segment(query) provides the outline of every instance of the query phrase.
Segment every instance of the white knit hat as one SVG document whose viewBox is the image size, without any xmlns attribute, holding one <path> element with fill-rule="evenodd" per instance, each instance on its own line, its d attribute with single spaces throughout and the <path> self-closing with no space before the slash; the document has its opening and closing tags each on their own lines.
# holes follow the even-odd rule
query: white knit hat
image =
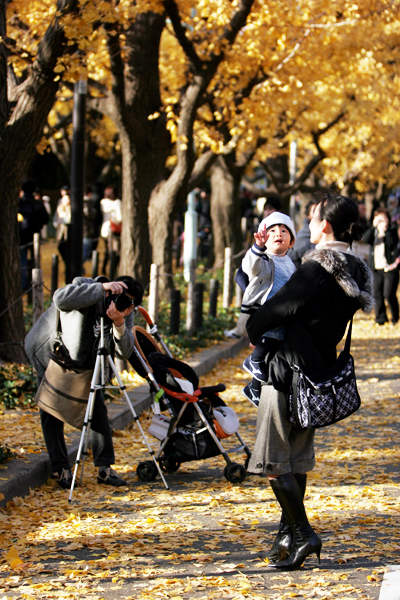
<svg viewBox="0 0 400 600">
<path fill-rule="evenodd" d="M 294 225 L 292 221 L 289 216 L 283 213 L 279 212 L 273 212 L 267 217 L 262 220 L 259 225 L 258 230 L 258 234 L 265 228 L 267 229 L 275 225 L 284 225 L 290 230 L 292 234 L 294 239 L 296 239 L 296 233 Z"/>
</svg>

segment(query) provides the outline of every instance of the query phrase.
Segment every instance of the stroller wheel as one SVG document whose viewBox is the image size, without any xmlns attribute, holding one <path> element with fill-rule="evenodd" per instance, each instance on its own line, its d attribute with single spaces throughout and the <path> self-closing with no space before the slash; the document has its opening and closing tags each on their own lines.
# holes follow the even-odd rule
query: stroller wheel
<svg viewBox="0 0 400 600">
<path fill-rule="evenodd" d="M 158 471 L 156 466 L 153 461 L 149 460 L 138 464 L 136 472 L 139 479 L 146 482 L 151 481 L 155 479 Z"/>
<path fill-rule="evenodd" d="M 181 464 L 181 463 L 177 461 L 173 458 L 169 457 L 170 458 L 160 459 L 159 462 L 161 470 L 165 473 L 171 474 L 177 472 Z"/>
<path fill-rule="evenodd" d="M 226 466 L 224 470 L 224 475 L 227 480 L 231 483 L 240 483 L 244 481 L 246 477 L 246 470 L 244 466 L 237 463 L 233 463 Z"/>
</svg>

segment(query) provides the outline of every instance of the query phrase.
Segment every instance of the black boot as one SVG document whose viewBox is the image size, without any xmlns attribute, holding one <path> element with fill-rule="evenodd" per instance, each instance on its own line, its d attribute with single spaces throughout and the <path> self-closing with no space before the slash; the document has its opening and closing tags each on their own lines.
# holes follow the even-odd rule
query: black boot
<svg viewBox="0 0 400 600">
<path fill-rule="evenodd" d="M 290 553 L 288 557 L 275 563 L 270 564 L 269 567 L 285 570 L 293 570 L 299 568 L 310 554 L 316 553 L 320 564 L 320 553 L 322 545 L 321 539 L 314 531 L 308 521 L 303 502 L 302 493 L 294 475 L 290 472 L 269 481 L 276 497 L 284 513 L 293 534 L 293 545 Z"/>
<path fill-rule="evenodd" d="M 276 562 L 284 559 L 289 555 L 293 544 L 293 534 L 288 522 L 283 512 L 282 511 L 281 519 L 277 535 L 270 550 L 266 555 L 270 562 Z M 305 494 L 307 479 L 307 474 L 296 473 L 294 476 L 299 486 L 303 499 Z"/>
</svg>

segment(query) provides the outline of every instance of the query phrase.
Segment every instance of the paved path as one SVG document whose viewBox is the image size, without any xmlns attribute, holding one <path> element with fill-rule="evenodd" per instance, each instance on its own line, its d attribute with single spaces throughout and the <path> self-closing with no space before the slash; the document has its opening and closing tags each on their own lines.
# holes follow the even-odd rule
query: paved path
<svg viewBox="0 0 400 600">
<path fill-rule="evenodd" d="M 354 343 L 363 405 L 360 411 L 342 424 L 319 431 L 317 437 L 317 467 L 310 477 L 305 502 L 310 519 L 324 541 L 320 567 L 314 557 L 309 558 L 301 570 L 290 573 L 279 573 L 268 568 L 265 556 L 277 527 L 279 512 L 266 478 L 251 475 L 239 486 L 230 485 L 223 476 L 224 463 L 221 457 L 183 464 L 177 473 L 167 475 L 171 491 L 164 490 L 160 479 L 146 484 L 137 479 L 133 467 L 145 452 L 135 429 L 128 428 L 115 434 L 117 461 L 130 485 L 116 490 L 95 485 L 93 469 L 88 463 L 84 484 L 76 493 L 73 505 L 66 503 L 66 493 L 50 481 L 2 513 L 4 549 L 9 553 L 11 542 L 16 552 L 0 566 L 5 598 L 86 598 L 90 600 L 136 599 L 141 600 L 171 599 L 198 600 L 218 598 L 251 599 L 319 598 L 324 599 L 395 600 L 397 591 L 400 556 L 400 480 L 398 442 L 400 432 L 399 387 L 398 381 L 400 360 L 384 368 L 370 355 L 379 340 Z M 225 400 L 239 413 L 243 438 L 252 447 L 256 414 L 239 395 L 248 377 L 240 368 L 244 352 L 235 359 L 221 362 L 202 382 L 204 386 L 222 380 L 230 385 Z M 12 556 L 23 565 L 10 571 Z M 388 357 L 396 353 L 387 348 Z"/>
</svg>

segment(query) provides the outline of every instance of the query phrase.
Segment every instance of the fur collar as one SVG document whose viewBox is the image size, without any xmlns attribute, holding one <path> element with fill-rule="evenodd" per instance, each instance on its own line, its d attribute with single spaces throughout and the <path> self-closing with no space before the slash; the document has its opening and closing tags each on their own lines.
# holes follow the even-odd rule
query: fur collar
<svg viewBox="0 0 400 600">
<path fill-rule="evenodd" d="M 327 249 L 321 249 L 319 250 L 313 250 L 304 255 L 302 261 L 303 263 L 311 261 L 317 262 L 321 266 L 330 274 L 333 276 L 338 284 L 349 297 L 357 298 L 361 305 L 362 310 L 367 313 L 371 312 L 374 306 L 373 291 L 373 276 L 371 271 L 364 261 L 356 256 L 352 255 L 356 261 L 359 272 L 359 284 L 355 280 L 345 253 Z"/>
</svg>

